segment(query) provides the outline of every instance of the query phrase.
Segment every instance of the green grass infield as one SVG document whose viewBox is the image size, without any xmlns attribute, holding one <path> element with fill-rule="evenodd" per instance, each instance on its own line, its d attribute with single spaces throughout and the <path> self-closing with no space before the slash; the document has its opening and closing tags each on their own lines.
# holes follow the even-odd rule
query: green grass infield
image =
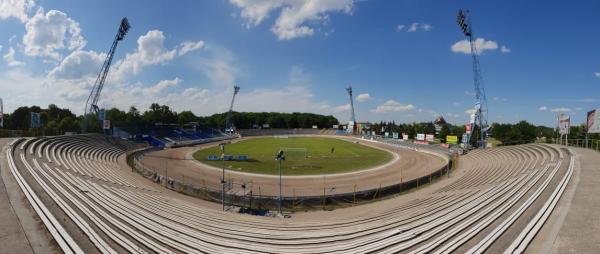
<svg viewBox="0 0 600 254">
<path fill-rule="evenodd" d="M 246 172 L 268 174 L 279 174 L 278 163 L 275 158 L 277 153 L 281 148 L 284 152 L 283 175 L 307 175 L 339 173 L 365 169 L 381 165 L 391 160 L 393 156 L 389 152 L 344 140 L 334 138 L 314 137 L 265 137 L 261 138 L 249 139 L 226 145 L 225 155 L 233 156 L 233 160 L 225 161 L 225 169 Z M 220 159 L 221 153 L 219 146 L 199 150 L 194 154 L 194 158 L 203 163 L 221 168 L 223 163 Z M 248 160 L 236 160 L 239 155 L 246 155 Z M 216 161 L 212 161 L 207 158 L 212 155 L 220 158 Z"/>
</svg>

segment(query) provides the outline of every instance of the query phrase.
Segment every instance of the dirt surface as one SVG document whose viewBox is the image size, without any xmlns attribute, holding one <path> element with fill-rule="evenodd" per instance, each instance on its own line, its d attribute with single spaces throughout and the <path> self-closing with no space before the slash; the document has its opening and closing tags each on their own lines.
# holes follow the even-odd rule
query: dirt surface
<svg viewBox="0 0 600 254">
<path fill-rule="evenodd" d="M 388 163 L 374 168 L 347 173 L 324 175 L 298 176 L 282 176 L 282 195 L 286 197 L 312 196 L 331 195 L 366 190 L 395 185 L 430 174 L 446 165 L 447 161 L 440 156 L 392 146 L 385 144 L 359 140 L 362 144 L 385 150 L 393 154 L 395 158 Z M 149 153 L 144 156 L 142 163 L 155 172 L 161 175 L 198 186 L 211 188 L 217 190 L 221 188 L 220 180 L 222 176 L 222 170 L 199 162 L 191 157 L 195 151 L 218 144 L 214 143 L 200 146 L 169 149 Z M 256 194 L 268 196 L 277 196 L 279 191 L 279 176 L 256 174 L 225 170 L 225 177 L 229 182 L 233 182 L 232 189 L 244 184 Z"/>
</svg>

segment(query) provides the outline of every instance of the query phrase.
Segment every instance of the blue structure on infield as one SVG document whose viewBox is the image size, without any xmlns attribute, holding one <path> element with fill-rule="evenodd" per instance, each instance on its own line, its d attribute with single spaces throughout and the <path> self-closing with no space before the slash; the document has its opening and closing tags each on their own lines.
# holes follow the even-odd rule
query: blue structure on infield
<svg viewBox="0 0 600 254">
<path fill-rule="evenodd" d="M 223 160 L 228 161 L 247 161 L 249 157 L 246 155 L 224 155 L 223 158 Z M 208 157 L 207 155 L 207 160 L 212 161 L 217 161 L 221 160 L 221 157 L 216 155 L 209 155 Z"/>
</svg>

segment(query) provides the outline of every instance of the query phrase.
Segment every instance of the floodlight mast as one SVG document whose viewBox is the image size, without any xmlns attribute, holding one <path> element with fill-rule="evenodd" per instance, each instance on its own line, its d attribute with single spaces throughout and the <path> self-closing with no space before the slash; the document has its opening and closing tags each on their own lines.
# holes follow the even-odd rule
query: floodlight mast
<svg viewBox="0 0 600 254">
<path fill-rule="evenodd" d="M 276 156 L 276 159 L 279 163 L 279 189 L 278 206 L 278 210 L 280 215 L 284 215 L 282 213 L 282 161 L 286 160 L 285 159 L 285 155 L 283 150 L 279 150 L 279 151 Z"/>
<path fill-rule="evenodd" d="M 475 124 L 479 125 L 480 131 L 480 145 L 485 148 L 486 146 L 486 141 L 488 128 L 488 108 L 480 65 L 478 58 L 478 52 L 472 30 L 472 26 L 470 21 L 469 12 L 459 9 L 457 18 L 457 22 L 461 30 L 469 41 L 472 60 L 473 78 L 474 84 L 476 105 L 475 108 Z M 471 135 L 468 136 L 467 143 L 470 144 L 470 137 L 474 130 L 474 125 L 471 128 Z"/>
<path fill-rule="evenodd" d="M 121 21 L 118 31 L 114 39 L 110 49 L 92 88 L 92 90 L 86 102 L 84 113 L 85 114 L 84 125 L 84 131 L 87 131 L 87 127 L 90 116 L 99 112 L 98 101 L 111 65 L 114 55 L 117 46 L 119 41 L 123 40 L 128 31 L 131 27 L 126 16 Z"/>
<path fill-rule="evenodd" d="M 346 90 L 349 96 L 350 103 L 351 109 L 351 113 L 350 120 L 352 124 L 352 128 L 353 128 L 351 131 L 354 135 L 354 127 L 356 123 L 355 116 L 355 112 L 353 102 L 353 91 L 351 86 L 350 86 L 346 88 Z M 350 127 L 350 126 L 351 125 L 347 126 Z"/>
<path fill-rule="evenodd" d="M 233 95 L 229 109 L 228 113 L 226 117 L 226 122 L 225 131 L 227 132 L 231 132 L 233 133 L 235 128 L 231 120 L 232 116 L 232 112 L 235 99 L 235 98 L 238 93 L 240 89 L 240 87 L 238 86 L 234 86 L 234 91 Z"/>
</svg>

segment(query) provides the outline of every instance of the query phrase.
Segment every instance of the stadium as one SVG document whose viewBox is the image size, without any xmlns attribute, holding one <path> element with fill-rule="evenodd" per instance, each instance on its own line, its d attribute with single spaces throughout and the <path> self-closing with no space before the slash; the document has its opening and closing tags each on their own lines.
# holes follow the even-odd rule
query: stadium
<svg viewBox="0 0 600 254">
<path fill-rule="evenodd" d="M 90 90 L 81 116 L 52 104 L 46 108 L 21 106 L 7 115 L 0 99 L 0 253 L 596 253 L 599 246 L 598 186 L 600 158 L 600 113 L 589 111 L 584 126 L 572 126 L 566 111 L 556 116 L 557 129 L 523 121 L 513 124 L 492 122 L 479 65 L 478 39 L 472 34 L 470 12 L 460 9 L 457 15 L 458 33 L 468 45 L 470 61 L 461 66 L 473 71 L 475 91 L 468 93 L 469 100 L 475 99 L 475 107 L 467 111 L 469 118 L 465 124 L 450 124 L 440 114 L 423 122 L 367 121 L 379 111 L 404 112 L 415 108 L 387 102 L 365 113 L 355 109 L 361 99 L 353 93 L 357 86 L 345 86 L 337 92 L 344 95 L 346 120 L 331 115 L 290 111 L 271 106 L 268 112 L 258 112 L 249 104 L 240 104 L 240 99 L 260 104 L 257 92 L 240 93 L 244 87 L 236 85 L 226 88 L 226 97 L 211 93 L 222 112 L 198 116 L 188 110 L 177 112 L 166 105 L 181 100 L 185 93 L 164 93 L 161 89 L 178 85 L 163 85 L 139 94 L 149 97 L 154 93 L 166 98 L 164 105 L 148 101 L 149 109 L 143 112 L 132 106 L 128 112 L 103 106 L 102 100 L 120 100 L 120 96 L 102 97 L 103 88 L 111 86 L 110 69 L 118 45 L 122 45 L 131 26 L 127 18 L 122 18 L 108 53 L 98 54 L 104 61 Z M 183 44 L 162 56 L 168 58 L 186 54 L 192 44 Z M 277 6 L 284 12 L 296 11 L 292 3 L 287 7 Z M 139 56 L 128 53 L 117 65 Z M 428 31 L 433 28 L 416 24 L 415 31 Z M 320 12 L 311 21 L 331 18 Z M 242 19 L 255 12 L 243 11 L 239 14 Z M 138 38 L 139 48 L 146 46 L 142 37 Z M 321 96 L 335 96 L 322 89 Z M 172 71 L 165 63 L 160 68 Z M 425 109 L 414 109 L 424 115 Z"/>
<path fill-rule="evenodd" d="M 31 214 L 39 217 L 56 242 L 56 248 L 66 252 L 207 252 L 220 253 L 243 252 L 292 253 L 353 252 L 496 252 L 508 249 L 519 252 L 530 248 L 543 248 L 545 242 L 538 238 L 550 224 L 549 218 L 564 194 L 576 170 L 577 154 L 590 154 L 581 148 L 542 144 L 529 144 L 476 150 L 460 157 L 458 165 L 449 173 L 449 157 L 433 150 L 391 141 L 372 141 L 368 139 L 344 137 L 326 137 L 375 149 L 393 155 L 377 166 L 340 173 L 313 175 L 283 175 L 283 216 L 277 216 L 278 176 L 271 174 L 227 170 L 224 212 L 220 211 L 220 169 L 187 157 L 215 146 L 215 142 L 189 147 L 161 149 L 141 147 L 134 143 L 95 134 L 35 138 L 19 138 L 5 144 L 5 163 L 14 179 L 4 184 L 17 188 L 32 207 Z M 288 134 L 288 138 L 325 138 L 297 130 L 295 134 Z M 294 213 L 294 206 L 314 211 Z M 233 207 L 244 208 L 246 214 L 232 211 Z M 159 169 L 161 164 L 169 164 L 168 171 Z M 269 209 L 273 215 L 261 213 L 261 209 Z M 308 148 L 307 154 L 316 154 Z M 302 153 L 298 159 L 306 159 Z"/>
</svg>

